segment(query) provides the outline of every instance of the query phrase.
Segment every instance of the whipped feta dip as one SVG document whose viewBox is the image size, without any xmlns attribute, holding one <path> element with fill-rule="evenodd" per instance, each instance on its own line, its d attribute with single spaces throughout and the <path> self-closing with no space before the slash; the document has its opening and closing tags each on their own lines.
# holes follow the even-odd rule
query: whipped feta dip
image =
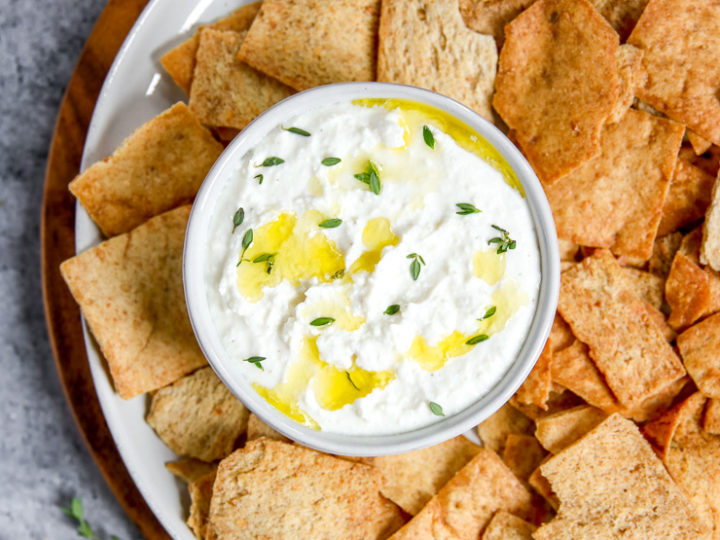
<svg viewBox="0 0 720 540">
<path fill-rule="evenodd" d="M 494 387 L 512 364 L 526 339 L 539 300 L 540 257 L 535 228 L 519 182 L 500 154 L 465 124 L 437 109 L 410 101 L 390 99 L 340 103 L 301 113 L 276 128 L 244 155 L 226 181 L 213 218 L 205 270 L 208 302 L 213 323 L 227 354 L 229 369 L 252 383 L 253 388 L 275 408 L 308 427 L 341 434 L 378 435 L 404 432 L 429 425 L 466 408 Z"/>
</svg>

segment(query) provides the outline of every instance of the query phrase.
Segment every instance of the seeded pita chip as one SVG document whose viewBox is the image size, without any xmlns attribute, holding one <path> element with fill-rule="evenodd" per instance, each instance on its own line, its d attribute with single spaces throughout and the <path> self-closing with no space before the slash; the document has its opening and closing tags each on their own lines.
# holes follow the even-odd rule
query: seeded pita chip
<svg viewBox="0 0 720 540">
<path fill-rule="evenodd" d="M 598 250 L 575 267 L 563 273 L 558 308 L 562 316 L 570 325 L 575 335 L 589 347 L 590 356 L 602 374 L 611 390 L 622 406 L 632 408 L 683 376 L 685 372 L 678 358 L 648 314 L 644 301 L 639 298 L 624 275 L 623 270 L 608 250 Z"/>
<path fill-rule="evenodd" d="M 531 519 L 533 514 L 531 494 L 504 464 L 496 454 L 486 449 L 481 449 L 479 453 L 451 479 L 440 490 L 413 519 L 392 536 L 392 540 L 427 540 L 439 538 L 451 538 L 459 540 L 476 540 L 490 521 L 493 514 L 500 510 L 505 510 L 524 519 Z"/>
<path fill-rule="evenodd" d="M 656 238 L 653 248 L 653 253 L 649 261 L 648 268 L 650 272 L 661 277 L 661 278 L 666 279 L 671 267 L 673 259 L 682 241 L 682 233 L 676 232 L 668 235 Z"/>
<path fill-rule="evenodd" d="M 551 343 L 548 339 L 533 369 L 516 393 L 515 396 L 520 403 L 534 405 L 546 411 L 552 383 L 551 378 L 550 365 L 552 357 Z"/>
<path fill-rule="evenodd" d="M 692 326 L 679 335 L 677 339 L 677 344 L 685 366 L 690 376 L 704 395 L 716 399 L 720 399 L 720 313 L 717 313 Z"/>
<path fill-rule="evenodd" d="M 720 272 L 720 179 L 714 183 L 712 191 L 710 204 L 703 227 L 703 237 L 700 254 L 700 260 L 703 264 L 707 264 L 716 271 Z"/>
<path fill-rule="evenodd" d="M 619 97 L 607 121 L 614 122 L 621 120 L 634 101 L 635 93 L 638 86 L 644 83 L 643 78 L 646 74 L 642 69 L 642 62 L 643 51 L 631 45 L 623 44 L 618 48 L 617 66 L 619 77 Z"/>
<path fill-rule="evenodd" d="M 526 8 L 536 0 L 460 0 L 459 8 L 466 26 L 476 32 L 493 36 L 500 50 L 504 41 L 504 27 Z"/>
<path fill-rule="evenodd" d="M 720 285 L 720 278 L 705 271 L 680 249 L 675 256 L 665 286 L 665 297 L 671 309 L 671 313 L 668 322 L 675 329 L 679 330 L 689 326 L 702 317 L 720 309 L 720 298 L 718 298 L 718 285 Z"/>
<path fill-rule="evenodd" d="M 182 281 L 182 256 L 185 231 L 190 208 L 185 206 L 155 217 L 132 231 L 106 241 L 64 262 L 60 269 L 106 359 L 117 392 L 125 399 L 165 386 L 206 363 L 194 337 L 186 309 Z"/>
<path fill-rule="evenodd" d="M 209 473 L 217 470 L 217 464 L 213 463 L 209 463 L 193 458 L 184 458 L 173 462 L 169 462 L 165 464 L 167 470 L 185 482 L 190 483 L 195 481 Z"/>
<path fill-rule="evenodd" d="M 582 405 L 574 408 L 547 416 L 537 421 L 535 435 L 544 448 L 551 453 L 556 454 L 579 439 L 602 422 L 609 415 L 593 406 Z"/>
<path fill-rule="evenodd" d="M 608 247 L 618 255 L 645 260 L 650 258 L 662 210 L 682 138 L 683 126 L 630 108 L 620 122 L 606 125 L 601 135 L 601 153 L 546 189 L 559 236 L 585 246 Z"/>
<path fill-rule="evenodd" d="M 720 144 L 720 101 L 717 96 L 720 85 L 720 5 L 706 0 L 651 0 L 647 6 L 627 42 L 644 50 L 643 65 L 648 74 L 645 85 L 638 89 L 638 96 L 657 109 L 685 125 L 694 132 L 716 144 Z"/>
<path fill-rule="evenodd" d="M 552 458 L 541 467 L 541 472 L 549 481 L 560 500 L 559 511 L 555 519 L 541 526 L 534 534 L 535 540 L 547 540 L 613 538 L 666 538 L 687 539 L 706 538 L 707 530 L 687 496 L 677 487 L 633 422 L 613 414 L 581 439 Z"/>
<path fill-rule="evenodd" d="M 240 7 L 229 15 L 211 24 L 199 27 L 198 31 L 190 38 L 166 53 L 160 58 L 160 62 L 176 83 L 189 95 L 195 66 L 195 59 L 199 41 L 199 34 L 202 29 L 209 28 L 222 31 L 227 30 L 238 32 L 242 32 L 249 29 L 260 7 L 261 2 L 254 2 Z"/>
<path fill-rule="evenodd" d="M 211 461 L 223 458 L 231 453 L 235 442 L 241 434 L 246 431 L 249 412 L 245 407 L 221 382 L 210 367 L 205 367 L 154 393 L 151 399 L 150 408 L 146 420 L 164 442 L 176 453 L 206 461 Z"/>
<path fill-rule="evenodd" d="M 261 437 L 265 437 L 284 442 L 292 442 L 291 440 L 276 431 L 261 420 L 254 414 L 250 413 L 248 418 L 247 427 L 247 441 L 253 440 Z"/>
<path fill-rule="evenodd" d="M 487 419 L 477 426 L 478 434 L 484 446 L 495 452 L 499 455 L 502 455 L 507 437 L 510 433 L 531 435 L 534 429 L 532 420 L 506 402 L 500 409 Z"/>
<path fill-rule="evenodd" d="M 320 453 L 301 446 L 263 438 L 252 440 L 220 462 L 213 492 L 209 518 L 210 538 L 220 540 L 242 537 L 284 539 L 309 538 L 385 538 L 403 524 L 403 519 L 398 508 L 379 494 L 380 482 L 379 474 L 369 466 Z"/>
<path fill-rule="evenodd" d="M 682 159 L 678 159 L 667 196 L 662 211 L 662 215 L 657 234 L 663 236 L 700 219 L 704 216 L 711 200 L 711 192 L 714 182 L 714 178 L 701 169 Z"/>
<path fill-rule="evenodd" d="M 703 429 L 709 433 L 716 435 L 720 435 L 720 400 L 709 399 L 707 403 L 703 420 Z"/>
<path fill-rule="evenodd" d="M 208 518 L 216 473 L 217 472 L 213 471 L 190 483 L 188 487 L 191 503 L 187 524 L 191 529 L 196 537 L 201 540 L 205 539 L 207 535 Z"/>
<path fill-rule="evenodd" d="M 503 453 L 503 461 L 514 474 L 519 478 L 526 481 L 532 473 L 543 461 L 547 455 L 547 453 L 534 436 L 525 435 L 509 434 L 506 440 L 505 447 Z"/>
<path fill-rule="evenodd" d="M 453 475 L 464 466 L 480 451 L 481 447 L 471 442 L 461 435 L 440 444 L 408 453 L 371 458 L 367 461 L 382 474 L 381 493 L 411 515 L 417 514 L 422 508 Z"/>
<path fill-rule="evenodd" d="M 692 131 L 686 129 L 686 134 L 687 138 L 691 145 L 696 155 L 701 155 L 709 150 L 712 145 L 712 143 L 698 135 Z"/>
<path fill-rule="evenodd" d="M 513 132 L 524 153 L 543 182 L 551 184 L 600 152 L 600 130 L 619 98 L 619 77 L 617 68 L 618 36 L 587 0 L 538 0 L 505 27 L 506 41 L 500 54 L 493 106 Z"/>
<path fill-rule="evenodd" d="M 134 131 L 115 151 L 111 156 L 92 165 L 75 178 L 69 185 L 69 189 L 78 199 L 105 235 L 109 237 L 129 231 L 155 215 L 192 201 L 204 178 L 223 148 L 197 120 L 183 103 L 178 103 Z"/>
<path fill-rule="evenodd" d="M 257 71 L 236 58 L 237 53 L 246 33 L 205 29 L 200 34 L 196 57 L 196 65 L 190 95 L 189 107 L 202 123 L 206 125 L 241 129 L 262 112 L 293 93 L 292 89 L 277 81 Z"/>
<path fill-rule="evenodd" d="M 427 2 L 423 0 L 383 0 L 380 21 L 377 77 L 379 81 L 407 84 L 437 91 L 459 101 L 492 121 L 491 99 L 497 66 L 497 50 L 495 42 L 491 36 L 479 34 L 466 27 L 458 9 L 458 0 L 438 0 Z"/>
<path fill-rule="evenodd" d="M 329 83 L 352 81 L 375 81 L 376 67 L 376 47 L 380 1 L 373 0 L 264 0 L 259 12 L 248 33 L 239 52 L 239 58 L 254 68 L 275 78 L 298 91 Z"/>
<path fill-rule="evenodd" d="M 499 511 L 493 517 L 482 535 L 481 540 L 532 540 L 532 533 L 536 528 L 533 524 L 504 511 Z"/>
</svg>

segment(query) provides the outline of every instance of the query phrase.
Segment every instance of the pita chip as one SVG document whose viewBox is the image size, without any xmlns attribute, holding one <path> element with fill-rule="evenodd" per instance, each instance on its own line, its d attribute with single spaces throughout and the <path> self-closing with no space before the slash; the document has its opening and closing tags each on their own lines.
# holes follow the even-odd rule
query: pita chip
<svg viewBox="0 0 720 540">
<path fill-rule="evenodd" d="M 509 434 L 507 438 L 503 454 L 503 461 L 516 476 L 521 479 L 527 481 L 532 473 L 543 461 L 547 455 L 547 453 L 538 440 L 533 436 L 525 435 Z"/>
<path fill-rule="evenodd" d="M 556 454 L 579 439 L 602 422 L 609 415 L 593 406 L 582 405 L 577 407 L 556 413 L 542 418 L 537 421 L 535 435 L 543 447 L 551 453 Z"/>
<path fill-rule="evenodd" d="M 263 0 L 260 10 L 239 50 L 239 59 L 262 72 L 297 90 L 303 90 L 316 86 L 338 82 L 375 80 L 376 70 L 376 49 L 380 0 Z"/>
<path fill-rule="evenodd" d="M 500 53 L 493 106 L 514 134 L 521 148 L 542 181 L 549 185 L 600 153 L 600 134 L 602 126 L 612 111 L 619 97 L 619 78 L 617 66 L 618 36 L 587 0 L 538 0 L 505 27 L 506 41 Z"/>
<path fill-rule="evenodd" d="M 711 193 L 715 179 L 700 168 L 683 159 L 678 159 L 667 196 L 663 206 L 661 220 L 657 231 L 658 236 L 664 236 L 703 218 L 711 201 Z"/>
<path fill-rule="evenodd" d="M 247 427 L 247 441 L 253 440 L 262 437 L 267 437 L 267 438 L 290 443 L 292 441 L 272 428 L 261 420 L 254 413 L 250 413 L 248 418 Z"/>
<path fill-rule="evenodd" d="M 703 236 L 700 254 L 700 262 L 709 266 L 716 271 L 720 273 L 720 180 L 716 180 L 713 187 L 709 206 L 703 227 Z"/>
<path fill-rule="evenodd" d="M 641 15 L 649 0 L 592 0 L 596 8 L 618 33 L 620 36 L 621 41 L 625 41 L 630 34 Z"/>
<path fill-rule="evenodd" d="M 631 283 L 633 288 L 640 298 L 656 309 L 661 309 L 664 301 L 664 290 L 665 280 L 658 276 L 645 271 L 630 267 L 623 268 L 625 276 Z"/>
<path fill-rule="evenodd" d="M 182 280 L 182 256 L 185 233 L 190 207 L 184 206 L 153 218 L 130 232 L 110 239 L 64 262 L 60 269 L 107 361 L 116 391 L 125 399 L 168 385 L 188 373 L 207 364 L 194 336 L 186 310 Z"/>
<path fill-rule="evenodd" d="M 657 237 L 653 246 L 653 253 L 648 263 L 648 268 L 649 272 L 662 278 L 666 279 L 669 273 L 674 257 L 682 242 L 682 233 L 678 232 L 674 232 L 665 236 Z"/>
<path fill-rule="evenodd" d="M 720 435 L 720 401 L 713 399 L 709 399 L 707 403 L 703 420 L 703 429 L 709 433 L 716 435 Z"/>
<path fill-rule="evenodd" d="M 536 540 L 549 540 L 611 538 L 666 538 L 687 539 L 708 538 L 708 531 L 688 497 L 673 481 L 633 422 L 613 414 L 578 441 L 553 457 L 540 468 L 560 500 L 559 512 L 554 519 L 540 527 L 533 535 Z"/>
<path fill-rule="evenodd" d="M 691 257 L 685 254 L 681 248 L 675 255 L 665 286 L 665 296 L 671 311 L 668 321 L 671 327 L 677 330 L 686 328 L 702 317 L 712 313 L 720 309 L 720 277 L 704 270 L 693 261 Z"/>
<path fill-rule="evenodd" d="M 532 524 L 505 511 L 498 511 L 493 517 L 482 535 L 481 540 L 532 540 L 532 533 L 536 527 Z"/>
<path fill-rule="evenodd" d="M 238 437 L 246 431 L 249 412 L 245 407 L 224 385 L 210 367 L 205 367 L 154 393 L 151 398 L 149 411 L 146 420 L 164 442 L 178 454 L 196 458 L 206 462 L 220 459 L 230 454 Z"/>
<path fill-rule="evenodd" d="M 508 403 L 506 403 L 500 409 L 487 419 L 477 426 L 478 434 L 485 447 L 502 456 L 507 437 L 510 433 L 531 435 L 533 431 L 534 427 L 533 421 Z"/>
<path fill-rule="evenodd" d="M 196 538 L 202 540 L 207 537 L 208 518 L 214 483 L 216 475 L 216 471 L 212 471 L 188 484 L 188 489 L 191 501 L 187 523 L 190 528 L 193 532 Z"/>
<path fill-rule="evenodd" d="M 690 130 L 686 130 L 686 134 L 687 138 L 691 145 L 696 155 L 701 155 L 708 151 L 713 144 L 711 142 Z"/>
<path fill-rule="evenodd" d="M 459 4 L 460 12 L 467 27 L 476 32 L 493 36 L 499 49 L 503 46 L 504 38 L 504 27 L 521 12 L 532 4 L 536 0 L 460 0 Z"/>
<path fill-rule="evenodd" d="M 547 410 L 547 400 L 549 399 L 552 383 L 550 366 L 552 358 L 551 341 L 548 339 L 536 363 L 531 372 L 515 394 L 516 399 L 521 403 L 534 405 L 544 410 Z"/>
<path fill-rule="evenodd" d="M 540 469 L 542 465 L 542 463 L 530 476 L 528 480 L 529 485 L 539 494 L 540 494 L 550 507 L 557 511 L 560 503 L 551 486 L 547 479 L 542 474 Z M 548 456 L 543 463 L 547 462 L 552 456 Z"/>
<path fill-rule="evenodd" d="M 714 399 L 720 399 L 720 313 L 717 313 L 688 328 L 677 337 L 677 345 L 688 373 L 703 394 Z"/>
<path fill-rule="evenodd" d="M 135 130 L 109 157 L 92 165 L 76 177 L 69 185 L 70 191 L 75 195 L 106 237 L 110 237 L 129 231 L 155 215 L 191 202 L 210 168 L 224 149 L 192 114 L 185 104 L 178 103 Z"/>
<path fill-rule="evenodd" d="M 643 51 L 631 45 L 623 44 L 618 48 L 617 66 L 619 74 L 619 97 L 607 121 L 614 122 L 621 120 L 634 101 L 636 88 L 643 83 L 643 78 L 646 74 L 642 69 L 642 62 Z"/>
<path fill-rule="evenodd" d="M 184 458 L 176 461 L 169 462 L 165 464 L 167 470 L 175 476 L 187 483 L 190 483 L 211 472 L 217 471 L 217 463 L 209 463 L 193 458 Z"/>
<path fill-rule="evenodd" d="M 430 3 L 422 0 L 383 0 L 380 21 L 377 77 L 379 81 L 399 83 L 426 88 L 446 95 L 464 104 L 479 113 L 487 119 L 492 120 L 491 99 L 497 66 L 497 48 L 492 36 L 480 34 L 466 27 L 458 9 L 458 0 L 436 0 Z"/>
</svg>

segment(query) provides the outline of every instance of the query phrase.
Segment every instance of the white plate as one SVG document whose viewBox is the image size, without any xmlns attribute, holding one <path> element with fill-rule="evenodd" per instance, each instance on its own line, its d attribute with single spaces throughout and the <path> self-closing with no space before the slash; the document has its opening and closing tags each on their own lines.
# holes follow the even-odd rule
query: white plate
<svg viewBox="0 0 720 540">
<path fill-rule="evenodd" d="M 83 170 L 93 163 L 109 155 L 132 131 L 176 102 L 188 99 L 161 67 L 159 59 L 165 52 L 192 35 L 198 24 L 210 22 L 249 2 L 245 0 L 152 0 L 133 27 L 118 54 L 106 79 L 96 104 L 86 141 L 81 164 Z M 121 456 L 131 476 L 150 508 L 170 535 L 177 540 L 195 540 L 184 520 L 187 504 L 181 483 L 165 470 L 164 463 L 177 458 L 154 433 L 144 420 L 148 400 L 144 395 L 125 401 L 116 394 L 110 382 L 96 343 L 84 327 L 87 353 L 95 388 L 108 425 Z M 100 231 L 78 203 L 75 228 L 76 250 L 80 252 L 102 241 Z"/>
</svg>

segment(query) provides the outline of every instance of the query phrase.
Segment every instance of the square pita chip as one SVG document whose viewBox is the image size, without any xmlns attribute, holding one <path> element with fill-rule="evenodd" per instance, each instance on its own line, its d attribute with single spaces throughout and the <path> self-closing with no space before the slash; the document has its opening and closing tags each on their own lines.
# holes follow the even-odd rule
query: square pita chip
<svg viewBox="0 0 720 540">
<path fill-rule="evenodd" d="M 505 27 L 505 43 L 500 53 L 493 106 L 514 134 L 521 148 L 544 184 L 552 183 L 600 153 L 600 131 L 619 98 L 619 77 L 617 63 L 619 42 L 617 34 L 587 0 L 538 0 Z"/>
<path fill-rule="evenodd" d="M 665 286 L 665 296 L 671 310 L 668 322 L 674 329 L 679 330 L 686 328 L 702 317 L 712 313 L 720 309 L 720 276 L 699 266 L 693 253 L 687 254 L 681 248 L 675 255 Z"/>
<path fill-rule="evenodd" d="M 619 122 L 604 126 L 601 137 L 601 153 L 546 189 L 559 236 L 585 246 L 611 248 L 614 253 L 635 259 L 648 260 L 652 254 L 653 244 L 683 135 L 683 125 L 630 109 Z"/>
<path fill-rule="evenodd" d="M 320 453 L 304 447 L 264 438 L 252 440 L 220 462 L 212 496 L 209 517 L 209 538 L 219 540 L 235 538 L 270 538 L 279 540 L 305 538 L 386 538 L 401 526 L 404 520 L 398 507 L 380 496 L 380 476 L 372 467 Z"/>
<path fill-rule="evenodd" d="M 481 540 L 532 540 L 532 533 L 536 528 L 533 524 L 504 511 L 498 511 L 493 517 L 482 535 Z"/>
<path fill-rule="evenodd" d="M 297 90 L 303 90 L 320 85 L 339 82 L 376 80 L 376 49 L 380 0 L 264 0 L 259 12 L 239 50 L 240 60 Z"/>
<path fill-rule="evenodd" d="M 563 273 L 558 308 L 561 314 L 571 327 L 575 335 L 589 347 L 589 354 L 622 407 L 629 408 L 637 405 L 685 375 L 685 371 L 679 359 L 649 315 L 645 303 L 637 294 L 625 276 L 622 268 L 608 250 L 598 250 L 575 267 Z"/>
<path fill-rule="evenodd" d="M 578 441 L 552 458 L 540 468 L 543 475 L 548 479 L 560 501 L 559 511 L 554 519 L 540 527 L 534 534 L 535 540 L 570 540 L 606 538 L 662 538 L 689 539 L 707 538 L 708 531 L 688 497 L 673 481 L 633 422 L 618 415 L 612 415 Z"/>
<path fill-rule="evenodd" d="M 60 270 L 84 316 L 107 361 L 116 390 L 124 400 L 167 385 L 188 373 L 207 364 L 195 339 L 187 313 L 182 282 L 182 258 L 185 233 L 190 207 L 184 206 L 153 218 L 130 232 L 110 239 L 62 263 Z"/>
<path fill-rule="evenodd" d="M 249 29 L 260 7 L 261 2 L 255 2 L 240 7 L 229 15 L 208 25 L 200 26 L 197 32 L 191 37 L 166 53 L 160 58 L 160 62 L 175 82 L 185 93 L 189 95 L 195 67 L 195 58 L 199 43 L 199 33 L 205 28 L 217 30 L 228 30 L 236 32 L 243 32 Z"/>
<path fill-rule="evenodd" d="M 662 211 L 662 215 L 657 233 L 660 236 L 664 236 L 703 218 L 711 202 L 711 194 L 715 178 L 700 168 L 683 159 L 678 159 L 667 196 Z"/>
<path fill-rule="evenodd" d="M 716 144 L 720 144 L 720 101 L 717 96 L 720 85 L 720 7 L 715 1 L 699 0 L 651 0 L 647 5 L 628 40 L 629 43 L 644 50 L 643 65 L 648 74 L 644 85 L 638 89 L 638 96 L 661 112 L 683 124 L 702 137 Z"/>
<path fill-rule="evenodd" d="M 677 345 L 688 373 L 703 394 L 714 399 L 720 399 L 720 313 L 717 313 L 688 328 L 677 337 Z"/>
<path fill-rule="evenodd" d="M 535 435 L 544 448 L 551 453 L 556 454 L 579 439 L 602 422 L 608 415 L 599 409 L 586 405 L 576 407 L 547 416 L 537 420 Z"/>
<path fill-rule="evenodd" d="M 205 367 L 159 390 L 152 395 L 146 420 L 164 442 L 176 453 L 206 461 L 218 460 L 230 454 L 238 437 L 246 431 L 249 412 L 245 407 L 224 385 L 210 367 Z"/>
<path fill-rule="evenodd" d="M 700 261 L 704 264 L 708 265 L 717 272 L 720 272 L 720 175 L 713 185 L 709 208 L 707 212 L 703 228 L 703 237 L 700 254 Z"/>
<path fill-rule="evenodd" d="M 480 34 L 466 27 L 458 9 L 458 0 L 436 0 L 432 2 L 421 0 L 383 0 L 380 21 L 377 77 L 379 81 L 398 83 L 426 88 L 446 95 L 464 104 L 492 121 L 491 99 L 497 66 L 497 50 L 495 42 L 491 36 Z"/>
<path fill-rule="evenodd" d="M 524 519 L 531 520 L 533 514 L 532 495 L 505 465 L 495 453 L 482 448 L 473 459 L 444 485 L 422 510 L 401 529 L 392 536 L 392 540 L 429 540 L 439 538 L 451 538 L 459 540 L 476 540 L 498 510 L 504 510 Z"/>
<path fill-rule="evenodd" d="M 153 216 L 184 204 L 191 203 L 204 178 L 223 148 L 201 124 L 184 103 L 178 103 L 135 130 L 109 157 L 92 165 L 76 177 L 69 185 L 70 191 L 75 195 L 105 236 L 109 237 L 129 231 Z"/>
<path fill-rule="evenodd" d="M 205 29 L 200 34 L 196 57 L 196 64 L 190 93 L 189 108 L 203 124 L 218 127 L 242 129 L 262 112 L 293 93 L 292 89 L 245 64 L 236 58 L 237 53 L 246 33 Z"/>
</svg>

